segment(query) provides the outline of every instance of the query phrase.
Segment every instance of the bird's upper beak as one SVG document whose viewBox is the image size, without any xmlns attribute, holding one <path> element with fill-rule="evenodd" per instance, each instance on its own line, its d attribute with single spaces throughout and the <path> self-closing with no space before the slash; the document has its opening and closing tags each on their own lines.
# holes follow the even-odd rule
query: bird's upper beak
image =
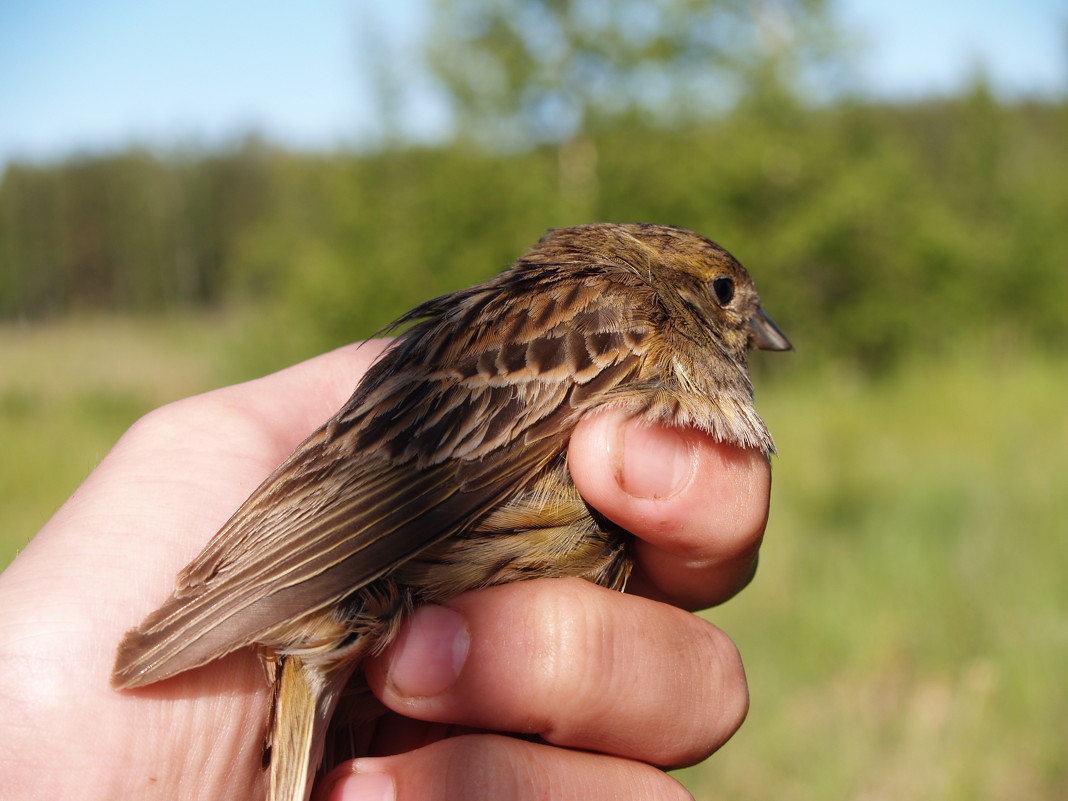
<svg viewBox="0 0 1068 801">
<path fill-rule="evenodd" d="M 785 351 L 794 349 L 789 341 L 762 308 L 758 307 L 756 312 L 748 321 L 751 332 L 750 347 L 756 349 L 774 351 Z"/>
</svg>

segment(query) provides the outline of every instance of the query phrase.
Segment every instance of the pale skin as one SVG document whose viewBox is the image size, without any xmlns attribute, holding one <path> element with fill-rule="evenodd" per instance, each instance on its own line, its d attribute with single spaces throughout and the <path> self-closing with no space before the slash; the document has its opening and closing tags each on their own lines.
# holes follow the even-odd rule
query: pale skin
<svg viewBox="0 0 1068 801">
<path fill-rule="evenodd" d="M 618 413 L 605 412 L 581 423 L 571 440 L 569 460 L 574 480 L 589 503 L 638 536 L 638 568 L 626 595 L 577 580 L 539 580 L 476 591 L 416 613 L 392 648 L 365 665 L 372 688 L 390 710 L 371 757 L 341 765 L 316 786 L 316 801 L 477 799 L 682 799 L 690 797 L 662 768 L 693 764 L 717 750 L 740 726 L 749 703 L 740 657 L 727 635 L 688 611 L 720 603 L 739 591 L 750 579 L 767 517 L 771 470 L 764 455 L 718 444 L 696 432 L 634 427 Z M 356 381 L 385 342 L 337 350 L 258 380 L 183 400 L 149 414 L 134 425 L 0 578 L 0 709 L 0 769 L 6 799 L 250 799 L 266 794 L 260 764 L 269 693 L 258 661 L 246 650 L 147 688 L 117 693 L 108 683 L 115 647 L 123 633 L 169 596 L 176 575 L 268 473 L 347 399 Z M 540 741 L 503 736 L 497 732 L 534 734 Z"/>
</svg>

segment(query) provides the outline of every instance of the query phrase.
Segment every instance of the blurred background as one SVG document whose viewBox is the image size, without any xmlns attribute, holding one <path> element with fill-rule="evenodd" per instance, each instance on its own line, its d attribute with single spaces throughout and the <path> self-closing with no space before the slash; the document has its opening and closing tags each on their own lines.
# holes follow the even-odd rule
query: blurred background
<svg viewBox="0 0 1068 801">
<path fill-rule="evenodd" d="M 369 334 L 420 300 L 495 275 L 548 228 L 598 220 L 666 222 L 691 227 L 723 244 L 751 269 L 768 309 L 798 350 L 753 356 L 758 404 L 779 441 L 772 512 L 759 577 L 738 599 L 706 614 L 738 642 L 749 671 L 753 709 L 743 730 L 706 764 L 678 773 L 698 799 L 1059 799 L 1068 797 L 1068 613 L 1068 416 L 1065 411 L 1068 292 L 1068 7 L 1062 1 L 864 0 L 472 0 L 160 2 L 45 0 L 0 8 L 0 566 L 9 561 L 140 414 L 171 400 L 266 372 Z"/>
</svg>

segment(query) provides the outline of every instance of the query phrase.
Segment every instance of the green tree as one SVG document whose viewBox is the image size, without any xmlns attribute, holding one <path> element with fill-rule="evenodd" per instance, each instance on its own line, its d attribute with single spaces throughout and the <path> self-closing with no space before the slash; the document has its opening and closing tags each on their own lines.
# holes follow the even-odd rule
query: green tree
<svg viewBox="0 0 1068 801">
<path fill-rule="evenodd" d="M 558 142 L 593 133 L 634 115 L 667 127 L 720 113 L 755 95 L 771 93 L 774 99 L 804 91 L 805 78 L 838 60 L 841 41 L 831 20 L 826 0 L 676 0 L 658 3 L 630 0 L 436 0 L 430 63 L 450 97 L 460 132 L 499 146 L 523 146 L 542 141 Z"/>
<path fill-rule="evenodd" d="M 744 104 L 765 108 L 779 108 L 805 93 L 805 79 L 837 62 L 842 49 L 825 0 L 673 0 L 659 3 L 631 0 L 436 0 L 429 61 L 450 101 L 459 135 L 498 149 L 522 149 L 542 142 L 557 146 L 558 189 L 566 210 L 581 218 L 596 205 L 598 156 L 596 135 L 629 123 L 662 130 L 709 118 Z"/>
</svg>

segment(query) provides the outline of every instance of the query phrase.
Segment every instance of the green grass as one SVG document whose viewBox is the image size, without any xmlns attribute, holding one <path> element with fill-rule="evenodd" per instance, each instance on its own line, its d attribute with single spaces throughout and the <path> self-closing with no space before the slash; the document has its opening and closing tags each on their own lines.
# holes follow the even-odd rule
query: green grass
<svg viewBox="0 0 1068 801">
<path fill-rule="evenodd" d="M 750 719 L 734 741 L 705 765 L 682 774 L 698 798 L 875 799 L 1050 799 L 1068 797 L 1068 764 L 1064 759 L 1068 699 L 1063 678 L 1068 659 L 1068 492 L 1068 417 L 1063 413 L 1064 365 L 1032 359 L 1015 362 L 961 358 L 950 364 L 917 365 L 892 379 L 869 383 L 832 371 L 767 383 L 757 397 L 779 444 L 771 518 L 757 581 L 736 600 L 708 616 L 734 636 L 746 661 L 753 696 Z"/>
<path fill-rule="evenodd" d="M 961 357 L 944 364 L 917 363 L 892 378 L 866 381 L 846 371 L 817 370 L 804 363 L 804 350 L 787 357 L 757 356 L 763 362 L 788 357 L 789 368 L 757 376 L 758 403 L 778 439 L 772 514 L 758 578 L 738 599 L 706 614 L 735 638 L 746 662 L 752 693 L 751 717 L 733 741 L 704 765 L 678 773 L 699 799 L 786 799 L 793 801 L 932 799 L 1056 799 L 1068 797 L 1068 763 L 1064 758 L 1068 697 L 1063 676 L 1068 660 L 1068 417 L 1063 411 L 1066 384 L 1063 364 L 1034 357 L 1011 359 Z M 128 425 L 153 406 L 241 378 L 281 357 L 245 317 L 197 317 L 144 320 L 80 320 L 40 327 L 0 327 L 0 442 L 0 564 L 6 563 L 76 486 Z"/>
<path fill-rule="evenodd" d="M 4 456 L 0 461 L 0 565 L 6 565 L 95 466 L 123 432 L 143 413 L 170 401 L 211 388 L 239 376 L 240 371 L 233 366 L 232 355 L 243 345 L 240 324 L 234 317 L 183 316 L 152 319 L 75 319 L 47 325 L 3 325 L 0 330 L 0 439 Z"/>
</svg>

